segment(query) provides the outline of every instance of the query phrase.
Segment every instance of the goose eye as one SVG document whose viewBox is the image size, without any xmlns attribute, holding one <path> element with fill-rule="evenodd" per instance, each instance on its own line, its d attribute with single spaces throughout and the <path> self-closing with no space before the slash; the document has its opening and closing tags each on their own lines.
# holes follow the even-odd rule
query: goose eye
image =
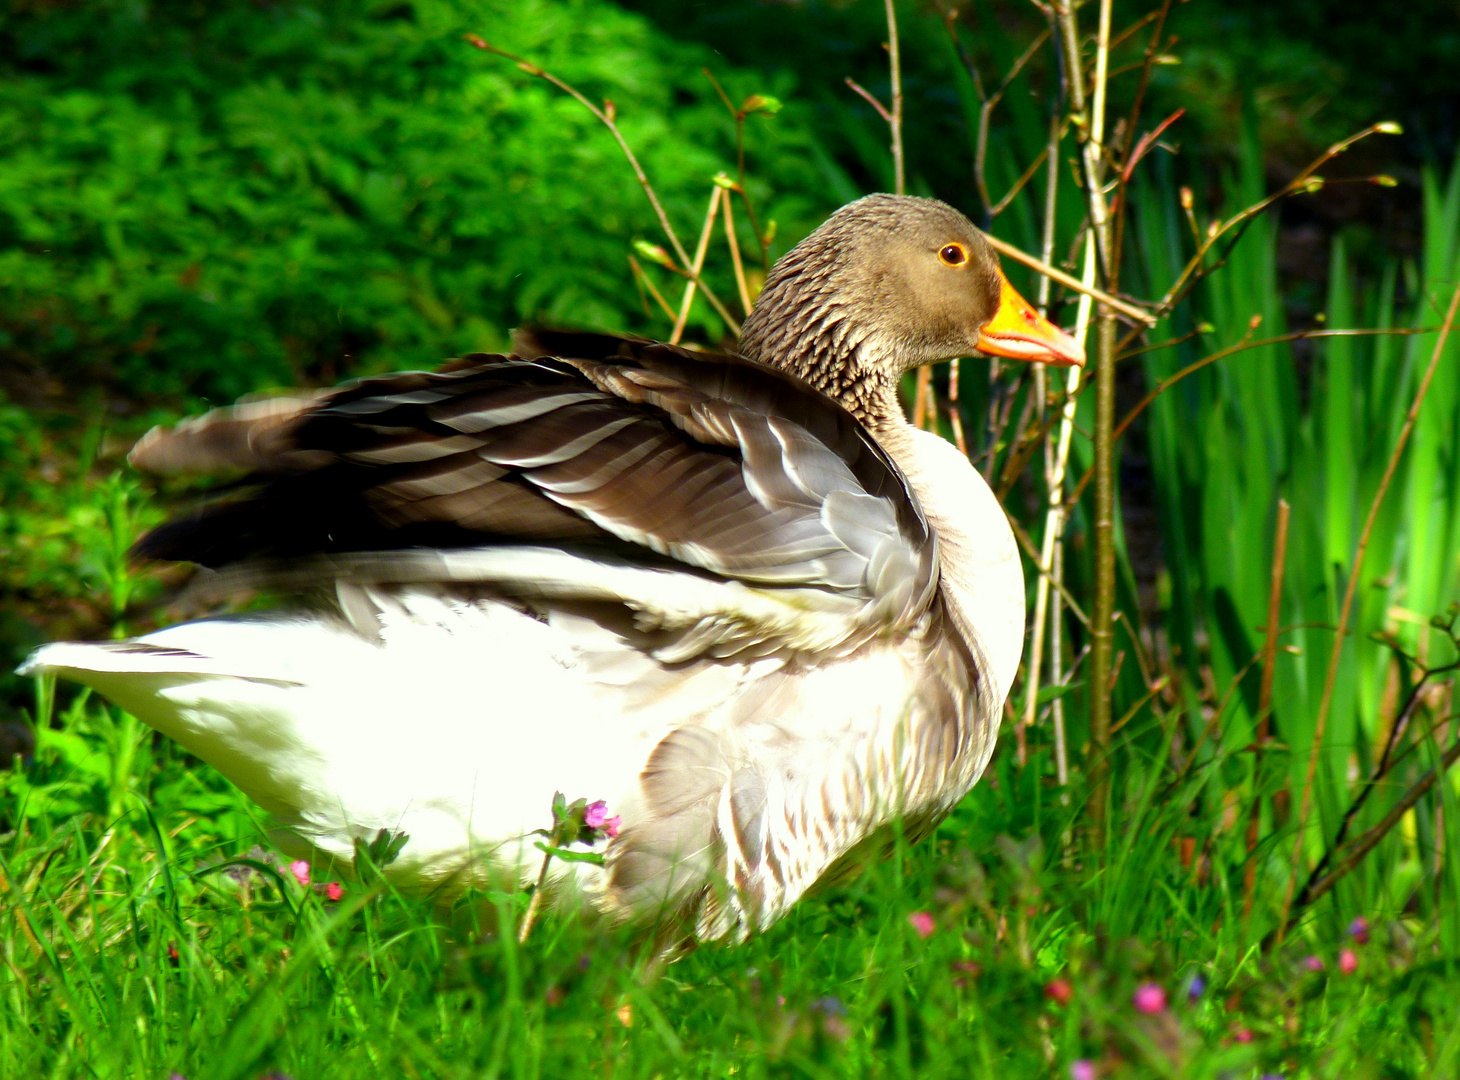
<svg viewBox="0 0 1460 1080">
<path fill-rule="evenodd" d="M 966 248 L 960 244 L 955 243 L 947 245 L 940 249 L 939 254 L 940 260 L 946 265 L 953 267 L 959 266 L 967 262 L 968 254 Z"/>
</svg>

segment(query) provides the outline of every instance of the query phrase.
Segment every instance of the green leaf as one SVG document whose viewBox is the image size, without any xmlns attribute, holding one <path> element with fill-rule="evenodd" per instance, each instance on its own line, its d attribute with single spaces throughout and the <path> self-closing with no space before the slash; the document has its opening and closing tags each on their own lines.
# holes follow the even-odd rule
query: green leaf
<svg viewBox="0 0 1460 1080">
<path fill-rule="evenodd" d="M 574 862 L 591 863 L 597 865 L 603 865 L 605 860 L 602 854 L 594 852 L 581 852 L 570 849 L 547 845 L 539 841 L 534 844 L 536 848 L 551 856 L 566 862 Z"/>
</svg>

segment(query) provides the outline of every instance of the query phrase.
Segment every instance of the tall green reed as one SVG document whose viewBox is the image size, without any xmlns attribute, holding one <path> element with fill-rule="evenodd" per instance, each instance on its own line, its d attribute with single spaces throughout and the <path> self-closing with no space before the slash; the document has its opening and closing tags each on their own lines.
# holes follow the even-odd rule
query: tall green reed
<svg viewBox="0 0 1460 1080">
<path fill-rule="evenodd" d="M 1351 571 L 1355 544 L 1437 335 L 1334 337 L 1316 339 L 1303 359 L 1287 341 L 1246 350 L 1191 376 L 1152 403 L 1147 430 L 1167 576 L 1162 628 L 1186 691 L 1177 705 L 1191 733 L 1211 724 L 1212 699 L 1232 687 L 1230 705 L 1215 724 L 1219 738 L 1203 752 L 1221 757 L 1226 789 L 1280 794 L 1265 823 L 1278 827 L 1305 779 L 1341 597 Z M 1376 518 L 1334 689 L 1331 719 L 1318 750 L 1313 826 L 1304 846 L 1313 858 L 1332 837 L 1362 775 L 1368 774 L 1414 667 L 1400 652 L 1435 665 L 1450 660 L 1448 639 L 1429 628 L 1429 619 L 1460 595 L 1456 547 L 1460 492 L 1454 461 L 1460 445 L 1460 345 L 1449 344 L 1389 493 Z M 1444 184 L 1432 170 L 1423 179 L 1425 251 L 1417 265 L 1387 265 L 1376 281 L 1359 284 L 1342 235 L 1333 244 L 1324 325 L 1331 330 L 1437 326 L 1460 269 L 1460 175 L 1457 167 Z M 1276 269 L 1278 234 L 1273 220 L 1259 220 L 1191 300 L 1152 333 L 1157 341 L 1209 324 L 1193 341 L 1143 355 L 1148 380 L 1165 379 L 1204 354 L 1240 341 L 1284 335 L 1285 307 Z M 1442 895 L 1452 899 L 1453 845 L 1446 843 L 1450 784 L 1441 784 L 1420 804 L 1413 827 L 1396 833 L 1340 895 L 1341 901 L 1386 894 L 1399 906 L 1414 900 L 1425 910 Z M 1246 776 L 1257 715 L 1257 653 L 1263 635 L 1275 508 L 1280 497 L 1293 506 L 1272 719 L 1281 754 L 1271 777 Z M 1168 181 L 1142 184 L 1135 205 L 1133 257 L 1145 282 L 1168 281 L 1194 246 Z M 1232 210 L 1261 196 L 1261 152 L 1250 142 L 1228 187 Z M 1447 718 L 1438 698 L 1415 727 L 1417 741 Z M 1426 887 L 1413 892 L 1392 876 L 1406 864 Z M 1284 878 L 1290 871 L 1280 847 L 1264 872 Z M 1411 777 L 1434 756 L 1431 750 L 1391 779 Z M 1376 821 L 1386 801 L 1380 797 L 1362 819 Z"/>
</svg>

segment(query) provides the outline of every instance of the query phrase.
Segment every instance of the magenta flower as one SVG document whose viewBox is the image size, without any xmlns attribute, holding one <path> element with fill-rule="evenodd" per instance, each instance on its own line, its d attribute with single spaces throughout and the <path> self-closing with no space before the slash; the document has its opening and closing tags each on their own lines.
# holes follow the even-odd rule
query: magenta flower
<svg viewBox="0 0 1460 1080">
<path fill-rule="evenodd" d="M 1356 953 L 1350 948 L 1345 948 L 1340 951 L 1338 962 L 1338 968 L 1345 975 L 1352 975 L 1357 971 L 1358 965 L 1358 958 Z"/>
<path fill-rule="evenodd" d="M 1253 1032 L 1249 1029 L 1242 1026 L 1237 1026 L 1233 1031 L 1233 1037 L 1236 1042 L 1244 1044 L 1251 1043 L 1254 1038 Z"/>
<path fill-rule="evenodd" d="M 1319 972 L 1323 970 L 1325 965 L 1322 959 L 1315 955 L 1309 955 L 1303 960 L 1304 967 L 1311 972 Z"/>
<path fill-rule="evenodd" d="M 1069 1072 L 1071 1080 L 1095 1080 L 1097 1074 L 1095 1066 L 1091 1061 L 1084 1059 L 1078 1059 L 1071 1063 Z"/>
<path fill-rule="evenodd" d="M 621 827 L 621 816 L 609 816 L 606 802 L 601 799 L 588 805 L 585 811 L 584 821 L 586 826 L 593 829 L 601 829 L 610 840 L 618 835 Z"/>
<path fill-rule="evenodd" d="M 343 890 L 342 885 L 338 882 L 330 882 L 325 887 L 325 895 L 329 901 L 339 901 L 343 895 Z"/>
<path fill-rule="evenodd" d="M 310 866 L 308 862 L 304 860 L 297 860 L 292 862 L 288 865 L 288 869 L 300 886 L 305 887 L 309 886 L 310 882 Z"/>
<path fill-rule="evenodd" d="M 1348 928 L 1348 933 L 1358 945 L 1367 944 L 1370 938 L 1370 925 L 1366 918 L 1361 915 L 1353 919 Z"/>
<path fill-rule="evenodd" d="M 1167 998 L 1166 993 L 1162 987 L 1154 983 L 1142 983 L 1135 991 L 1133 997 L 1133 1004 L 1137 1011 L 1147 1015 L 1154 1015 L 1164 1012 L 1167 1006 Z"/>
<path fill-rule="evenodd" d="M 920 911 L 909 914 L 908 920 L 919 937 L 926 939 L 936 931 L 936 924 L 932 916 L 926 912 Z"/>
</svg>

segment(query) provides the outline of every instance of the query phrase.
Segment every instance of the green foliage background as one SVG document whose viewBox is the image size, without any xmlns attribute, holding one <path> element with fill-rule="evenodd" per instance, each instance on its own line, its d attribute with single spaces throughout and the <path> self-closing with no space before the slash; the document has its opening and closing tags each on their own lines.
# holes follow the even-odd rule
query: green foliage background
<svg viewBox="0 0 1460 1080">
<path fill-rule="evenodd" d="M 99 381 L 128 396 L 184 393 L 223 401 L 263 386 L 334 379 L 349 371 L 433 364 L 467 350 L 504 348 L 511 328 L 528 318 L 584 326 L 644 329 L 626 259 L 631 238 L 657 232 L 649 207 L 609 135 L 585 110 L 553 88 L 462 42 L 466 30 L 531 57 L 597 98 L 611 98 L 675 220 L 691 235 L 715 172 L 734 166 L 734 126 L 699 67 L 712 63 L 736 101 L 753 91 L 792 97 L 794 82 L 727 69 L 707 49 L 672 42 L 641 19 L 600 0 L 469 2 L 259 4 L 229 0 L 207 4 L 92 3 L 6 15 L 2 39 L 9 62 L 0 97 L 0 356 L 72 382 Z M 848 186 L 793 107 L 773 122 L 750 120 L 750 156 L 758 194 L 789 237 L 801 235 L 839 201 Z"/>
</svg>

